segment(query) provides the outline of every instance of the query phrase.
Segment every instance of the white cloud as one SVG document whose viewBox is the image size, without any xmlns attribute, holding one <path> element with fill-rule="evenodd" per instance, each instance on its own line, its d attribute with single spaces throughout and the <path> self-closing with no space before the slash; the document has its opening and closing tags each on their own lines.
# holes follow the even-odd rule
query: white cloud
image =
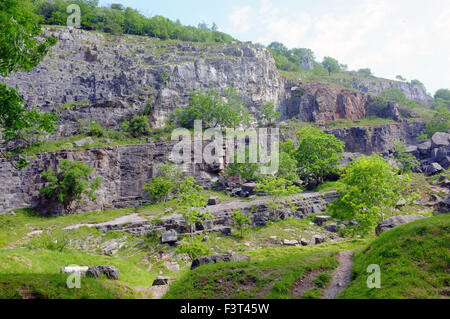
<svg viewBox="0 0 450 319">
<path fill-rule="evenodd" d="M 410 78 L 420 78 L 433 91 L 441 87 L 450 87 L 450 66 L 448 62 L 450 50 L 450 0 L 435 0 L 428 3 L 418 0 L 366 0 L 357 2 L 325 0 L 321 2 L 322 7 L 318 9 L 311 6 L 304 7 L 280 1 L 260 0 L 251 5 L 237 6 L 229 18 L 230 24 L 225 31 L 242 40 L 252 40 L 266 45 L 273 41 L 279 41 L 290 47 L 304 47 L 311 48 L 319 59 L 325 56 L 333 56 L 353 69 L 369 67 L 378 75 L 393 78 L 398 73 Z"/>
</svg>

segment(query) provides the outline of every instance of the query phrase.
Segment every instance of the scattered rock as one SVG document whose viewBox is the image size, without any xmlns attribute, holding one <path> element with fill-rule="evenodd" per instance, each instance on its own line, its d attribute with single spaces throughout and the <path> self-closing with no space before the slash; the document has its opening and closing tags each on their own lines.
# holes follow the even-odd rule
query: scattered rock
<svg viewBox="0 0 450 319">
<path fill-rule="evenodd" d="M 118 280 L 120 272 L 119 271 L 116 267 L 107 265 L 109 266 L 93 266 L 89 267 L 86 273 L 87 278 L 88 277 L 99 278 L 104 274 L 108 279 L 113 280 Z"/>
<path fill-rule="evenodd" d="M 406 205 L 406 201 L 405 199 L 401 199 L 396 203 L 396 207 L 402 207 Z"/>
<path fill-rule="evenodd" d="M 332 223 L 332 224 L 325 225 L 325 229 L 328 231 L 332 232 L 336 232 L 338 231 L 337 226 L 337 224 L 336 223 Z"/>
<path fill-rule="evenodd" d="M 153 286 L 161 286 L 168 285 L 170 278 L 168 277 L 158 276 L 154 281 L 152 285 Z"/>
<path fill-rule="evenodd" d="M 288 246 L 294 246 L 299 244 L 297 240 L 292 240 L 284 239 L 283 241 L 283 245 Z"/>
<path fill-rule="evenodd" d="M 314 221 L 317 225 L 321 226 L 323 223 L 328 221 L 332 219 L 330 218 L 332 217 L 324 215 L 322 216 L 316 216 L 314 217 Z"/>
<path fill-rule="evenodd" d="M 315 244 L 320 244 L 325 242 L 327 240 L 323 237 L 318 235 L 314 235 L 316 236 L 313 236 L 312 241 Z"/>
<path fill-rule="evenodd" d="M 91 137 L 87 137 L 85 138 L 74 142 L 74 145 L 78 147 L 82 147 L 86 145 L 89 145 L 94 143 L 93 139 Z"/>
<path fill-rule="evenodd" d="M 242 190 L 245 192 L 249 193 L 250 195 L 254 194 L 254 189 L 256 188 L 257 184 L 255 183 L 245 183 L 243 184 L 242 185 Z"/>
<path fill-rule="evenodd" d="M 303 238 L 301 240 L 301 245 L 303 246 L 307 246 L 309 244 L 307 240 Z"/>
<path fill-rule="evenodd" d="M 209 236 L 207 235 L 205 235 L 202 240 L 205 242 L 209 240 Z"/>
<path fill-rule="evenodd" d="M 438 173 L 443 171 L 444 170 L 441 165 L 435 162 L 429 166 L 427 167 L 426 172 L 428 175 L 434 175 Z"/>
<path fill-rule="evenodd" d="M 220 204 L 220 200 L 219 197 L 210 197 L 208 200 L 208 204 L 209 206 L 216 205 Z"/>
<path fill-rule="evenodd" d="M 378 235 L 383 232 L 385 231 L 401 225 L 404 224 L 409 223 L 416 220 L 424 218 L 424 216 L 410 215 L 398 215 L 400 216 L 395 216 L 387 219 L 379 223 L 377 227 L 376 228 L 376 234 Z"/>
<path fill-rule="evenodd" d="M 191 269 L 192 270 L 202 265 L 209 264 L 213 264 L 221 262 L 227 262 L 234 261 L 239 262 L 250 261 L 250 256 L 246 255 L 238 255 L 227 254 L 223 255 L 214 255 L 204 256 L 197 258 L 192 262 Z"/>
<path fill-rule="evenodd" d="M 176 231 L 172 229 L 163 233 L 161 237 L 161 243 L 166 244 L 174 244 L 178 239 L 178 235 Z"/>
<path fill-rule="evenodd" d="M 8 214 L 12 216 L 16 216 L 16 213 L 13 211 L 12 211 Z"/>
<path fill-rule="evenodd" d="M 180 269 L 180 267 L 178 263 L 176 262 L 172 262 L 166 261 L 164 264 L 167 269 L 171 271 L 179 271 Z"/>
</svg>

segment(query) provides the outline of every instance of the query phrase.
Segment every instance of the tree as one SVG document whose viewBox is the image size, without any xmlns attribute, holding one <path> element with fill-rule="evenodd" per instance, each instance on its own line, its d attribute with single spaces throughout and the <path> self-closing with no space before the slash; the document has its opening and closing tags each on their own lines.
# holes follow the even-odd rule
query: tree
<svg viewBox="0 0 450 319">
<path fill-rule="evenodd" d="M 370 230 L 374 230 L 373 226 L 378 222 L 393 214 L 393 210 L 400 199 L 407 198 L 410 179 L 408 175 L 399 175 L 397 167 L 392 167 L 388 162 L 377 154 L 369 156 L 364 156 L 352 161 L 346 169 L 341 179 L 338 187 L 339 199 L 329 205 L 329 210 L 334 218 L 338 218 L 346 221 L 356 220 L 357 224 L 354 228 L 354 233 L 367 234 Z"/>
<path fill-rule="evenodd" d="M 187 109 L 177 109 L 174 117 L 183 127 L 192 128 L 195 120 L 202 120 L 204 127 L 215 127 L 219 126 L 226 127 L 235 127 L 241 124 L 247 124 L 250 120 L 250 116 L 243 103 L 240 97 L 233 88 L 227 88 L 222 95 L 213 89 L 192 91 L 190 97 Z"/>
<path fill-rule="evenodd" d="M 33 7 L 28 1 L 8 0 L 0 1 L 0 26 L 2 30 L 0 34 L 0 74 L 5 77 L 14 71 L 29 71 L 40 63 L 56 40 L 52 37 L 48 37 L 38 40 L 38 37 L 42 35 L 41 29 L 38 23 L 38 17 L 32 11 Z M 55 113 L 40 113 L 36 107 L 31 110 L 27 109 L 24 101 L 15 89 L 9 88 L 4 84 L 0 84 L 0 126 L 2 129 L 1 138 L 10 139 L 21 137 L 24 131 L 41 133 L 46 132 L 51 133 L 55 128 L 55 123 L 56 117 Z M 27 164 L 26 160 L 22 158 L 20 167 Z M 3 153 L 0 154 L 5 157 Z"/>
<path fill-rule="evenodd" d="M 68 160 L 63 160 L 59 163 L 57 171 L 49 169 L 40 174 L 48 181 L 48 185 L 40 189 L 40 194 L 48 196 L 52 200 L 59 202 L 63 205 L 66 214 L 70 213 L 73 202 L 81 202 L 83 195 L 87 196 L 92 201 L 96 200 L 95 192 L 102 183 L 102 179 L 98 177 L 91 182 L 89 180 L 92 173 L 93 169 L 87 165 L 77 161 L 73 162 Z"/>
<path fill-rule="evenodd" d="M 280 113 L 275 110 L 275 106 L 273 102 L 266 102 L 260 107 L 259 114 L 260 120 L 269 124 L 272 124 L 274 120 L 275 120 L 281 117 L 281 113 Z"/>
<path fill-rule="evenodd" d="M 283 44 L 279 42 L 273 42 L 269 44 L 268 49 L 269 49 L 273 50 L 276 54 L 281 55 L 287 57 L 289 51 L 287 47 Z"/>
<path fill-rule="evenodd" d="M 448 89 L 440 89 L 438 90 L 437 90 L 434 96 L 435 99 L 442 99 L 446 101 L 450 101 L 450 90 Z"/>
<path fill-rule="evenodd" d="M 312 61 L 314 61 L 314 54 L 312 50 L 305 48 L 293 48 L 293 49 L 289 51 L 289 54 L 297 57 L 301 60 L 300 61 L 303 59 L 308 59 Z"/>
<path fill-rule="evenodd" d="M 275 219 L 279 219 L 278 209 L 282 206 L 281 201 L 282 197 L 295 194 L 301 191 L 300 187 L 296 186 L 290 181 L 282 177 L 267 176 L 267 177 L 258 182 L 256 188 L 255 186 L 255 191 L 260 192 L 267 194 L 273 198 L 273 201 L 268 202 L 268 206 L 273 215 Z"/>
<path fill-rule="evenodd" d="M 154 202 L 167 201 L 168 197 L 175 189 L 179 184 L 179 180 L 181 175 L 181 171 L 172 164 L 162 164 L 157 167 L 155 175 L 148 182 L 143 188 L 148 192 Z"/>
<path fill-rule="evenodd" d="M 245 147 L 245 163 L 238 163 L 238 156 L 237 151 L 234 155 L 234 161 L 227 164 L 224 170 L 224 176 L 229 177 L 239 174 L 243 179 L 248 181 L 256 179 L 258 174 L 259 166 L 257 163 L 250 163 L 250 153 L 249 147 Z"/>
<path fill-rule="evenodd" d="M 299 179 L 298 172 L 298 164 L 295 158 L 288 153 L 284 152 L 280 152 L 279 157 L 279 166 L 278 173 L 277 175 L 286 179 L 293 182 L 297 181 Z"/>
<path fill-rule="evenodd" d="M 245 225 L 249 224 L 251 221 L 251 220 L 248 216 L 244 215 L 241 211 L 237 210 L 233 210 L 233 224 L 240 232 L 241 240 L 243 237 L 243 232 Z"/>
<path fill-rule="evenodd" d="M 322 183 L 324 178 L 337 173 L 337 166 L 344 152 L 345 144 L 333 135 L 327 134 L 318 128 L 312 127 L 304 127 L 297 133 L 298 143 L 295 157 L 297 161 L 299 170 L 298 170 L 300 178 L 305 181 L 310 189 L 315 188 L 318 184 Z"/>
<path fill-rule="evenodd" d="M 406 147 L 405 143 L 398 141 L 397 141 L 392 144 L 394 144 L 395 152 L 395 157 L 401 164 L 402 165 L 401 172 L 404 173 L 410 172 L 413 168 L 417 168 L 418 167 L 420 163 L 419 162 L 413 154 L 409 153 L 406 152 Z"/>
<path fill-rule="evenodd" d="M 187 228 L 191 235 L 194 229 L 194 225 L 199 222 L 212 218 L 212 215 L 206 210 L 207 202 L 206 197 L 203 193 L 203 189 L 200 185 L 195 185 L 195 179 L 191 177 L 185 177 L 185 181 L 180 185 L 178 192 L 178 196 L 176 205 L 177 209 L 183 216 L 185 220 Z"/>
<path fill-rule="evenodd" d="M 411 84 L 416 86 L 420 87 L 424 94 L 428 94 L 425 86 L 422 82 L 416 79 L 412 79 L 414 80 L 411 80 Z"/>
<path fill-rule="evenodd" d="M 330 57 L 324 57 L 322 64 L 322 66 L 326 68 L 330 76 L 332 72 L 333 73 L 340 72 L 341 70 L 341 66 L 339 62 L 335 59 Z"/>
<path fill-rule="evenodd" d="M 372 76 L 372 72 L 370 68 L 362 68 L 364 69 L 359 69 L 358 72 L 359 73 L 363 75 L 368 77 L 371 76 Z"/>
<path fill-rule="evenodd" d="M 398 75 L 396 77 L 397 80 L 404 82 L 406 81 L 406 78 L 402 77 L 404 76 Z"/>
</svg>

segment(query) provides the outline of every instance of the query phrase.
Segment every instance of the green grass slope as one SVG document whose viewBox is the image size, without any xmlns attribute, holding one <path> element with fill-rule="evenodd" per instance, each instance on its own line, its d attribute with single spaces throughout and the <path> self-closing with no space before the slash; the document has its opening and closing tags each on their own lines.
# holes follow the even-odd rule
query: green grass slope
<svg viewBox="0 0 450 319">
<path fill-rule="evenodd" d="M 353 269 L 353 280 L 346 290 L 341 293 L 340 298 L 367 299 L 379 299 L 398 298 L 402 299 L 421 298 L 448 298 L 450 294 L 450 215 L 444 215 L 420 220 L 409 224 L 403 225 L 383 233 L 365 248 L 355 254 Z M 370 264 L 379 264 L 381 271 L 381 288 L 368 289 L 366 281 L 369 274 L 365 271 Z"/>
</svg>

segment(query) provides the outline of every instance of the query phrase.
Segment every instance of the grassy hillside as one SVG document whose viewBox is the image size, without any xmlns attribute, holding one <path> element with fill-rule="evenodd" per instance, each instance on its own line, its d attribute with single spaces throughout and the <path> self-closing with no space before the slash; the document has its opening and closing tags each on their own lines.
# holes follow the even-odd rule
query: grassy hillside
<svg viewBox="0 0 450 319">
<path fill-rule="evenodd" d="M 298 290 L 294 288 L 301 278 L 305 278 L 314 273 L 317 278 L 328 277 L 323 273 L 330 274 L 339 264 L 335 256 L 340 251 L 350 250 L 362 244 L 363 240 L 353 240 L 348 242 L 330 243 L 314 246 L 282 248 L 272 248 L 253 251 L 246 253 L 251 256 L 251 262 L 236 262 L 205 265 L 188 272 L 178 281 L 173 283 L 165 298 L 170 299 L 180 298 L 184 299 L 209 298 L 217 299 L 234 298 L 263 298 L 276 299 L 299 298 L 320 298 L 322 292 L 326 285 L 318 282 L 317 286 L 298 295 Z"/>
<path fill-rule="evenodd" d="M 349 286 L 339 297 L 344 298 L 448 298 L 450 293 L 450 215 L 428 218 L 404 225 L 383 233 L 364 249 L 355 254 L 355 260 L 353 268 L 353 280 Z M 366 283 L 367 277 L 366 268 L 372 264 L 378 264 L 381 269 L 381 289 L 368 289 Z"/>
</svg>

